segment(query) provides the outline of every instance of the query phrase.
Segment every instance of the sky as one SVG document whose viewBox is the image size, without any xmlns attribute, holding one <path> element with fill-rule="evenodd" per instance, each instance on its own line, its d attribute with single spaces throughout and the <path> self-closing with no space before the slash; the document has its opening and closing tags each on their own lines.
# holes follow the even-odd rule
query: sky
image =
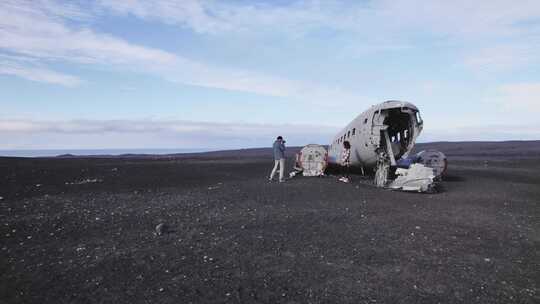
<svg viewBox="0 0 540 304">
<path fill-rule="evenodd" d="M 289 145 L 330 142 L 336 132 L 370 106 L 388 100 L 410 101 L 420 109 L 425 127 L 418 141 L 499 140 L 540 140 L 540 0 L 479 0 L 475 1 L 417 0 L 328 1 L 199 0 L 116 0 L 74 1 L 39 0 L 27 1 L 1 0 L 0 5 L 0 149 L 111 149 L 144 148 L 225 149 L 269 146 L 277 135 L 284 136 Z"/>
</svg>

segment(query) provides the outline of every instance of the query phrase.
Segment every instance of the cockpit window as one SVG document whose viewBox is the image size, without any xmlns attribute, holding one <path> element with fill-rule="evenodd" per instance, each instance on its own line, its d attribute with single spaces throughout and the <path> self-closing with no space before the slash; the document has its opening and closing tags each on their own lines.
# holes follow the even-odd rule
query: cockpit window
<svg viewBox="0 0 540 304">
<path fill-rule="evenodd" d="M 418 124 L 422 124 L 423 122 L 419 112 L 417 112 L 419 111 L 415 112 L 416 116 L 416 121 L 417 119 Z"/>
</svg>

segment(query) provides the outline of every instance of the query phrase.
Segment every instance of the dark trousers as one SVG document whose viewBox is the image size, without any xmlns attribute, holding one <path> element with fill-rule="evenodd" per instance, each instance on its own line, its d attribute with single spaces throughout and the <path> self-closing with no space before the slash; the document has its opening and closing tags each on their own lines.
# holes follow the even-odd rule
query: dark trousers
<svg viewBox="0 0 540 304">
<path fill-rule="evenodd" d="M 349 178 L 350 172 L 350 166 L 348 165 L 342 165 L 341 167 L 341 171 L 343 176 Z"/>
</svg>

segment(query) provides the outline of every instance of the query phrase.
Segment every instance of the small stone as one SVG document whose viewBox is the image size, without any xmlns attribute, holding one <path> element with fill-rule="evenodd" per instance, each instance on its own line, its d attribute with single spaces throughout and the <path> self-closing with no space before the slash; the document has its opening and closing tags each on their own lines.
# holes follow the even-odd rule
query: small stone
<svg viewBox="0 0 540 304">
<path fill-rule="evenodd" d="M 490 262 L 492 260 L 489 258 L 484 258 L 485 263 L 486 262 Z"/>
<path fill-rule="evenodd" d="M 167 226 L 163 223 L 158 224 L 155 228 L 155 233 L 160 236 L 161 235 L 162 235 L 167 232 Z"/>
</svg>

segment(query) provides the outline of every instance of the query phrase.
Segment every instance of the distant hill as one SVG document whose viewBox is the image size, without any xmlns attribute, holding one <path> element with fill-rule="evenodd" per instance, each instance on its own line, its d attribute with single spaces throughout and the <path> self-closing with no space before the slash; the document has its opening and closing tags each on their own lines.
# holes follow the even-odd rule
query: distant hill
<svg viewBox="0 0 540 304">
<path fill-rule="evenodd" d="M 442 151 L 449 157 L 468 157 L 472 156 L 477 157 L 540 157 L 540 140 L 536 141 L 526 141 L 480 142 L 443 142 L 421 143 L 416 144 L 414 152 L 416 152 L 427 149 L 434 149 Z M 157 155 L 147 154 L 100 155 L 93 155 L 89 156 L 68 154 L 56 156 L 59 158 L 138 158 L 147 159 L 188 158 L 192 159 L 223 158 L 272 158 L 272 148 L 268 147 L 266 148 L 255 148 L 192 153 L 164 154 Z M 292 156 L 300 151 L 301 147 L 296 146 L 294 147 L 287 147 L 287 156 Z"/>
<path fill-rule="evenodd" d="M 515 141 L 493 142 L 482 141 L 474 142 L 443 142 L 421 143 L 415 145 L 415 151 L 419 151 L 427 149 L 435 149 L 441 151 L 450 157 L 472 156 L 495 157 L 506 157 L 510 156 L 517 157 L 540 157 L 540 140 L 536 141 Z"/>
</svg>

